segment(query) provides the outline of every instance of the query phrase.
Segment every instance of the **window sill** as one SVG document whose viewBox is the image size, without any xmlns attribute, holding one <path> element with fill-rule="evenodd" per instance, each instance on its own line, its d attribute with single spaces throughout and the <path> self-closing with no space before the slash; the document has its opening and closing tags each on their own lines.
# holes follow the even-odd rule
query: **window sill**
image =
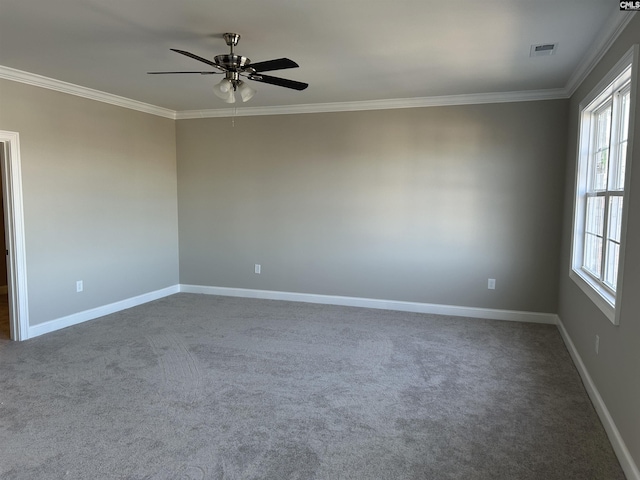
<svg viewBox="0 0 640 480">
<path fill-rule="evenodd" d="M 615 298 L 606 290 L 601 286 L 594 282 L 585 274 L 572 268 L 569 276 L 614 325 L 618 325 L 618 320 L 615 311 Z"/>
</svg>

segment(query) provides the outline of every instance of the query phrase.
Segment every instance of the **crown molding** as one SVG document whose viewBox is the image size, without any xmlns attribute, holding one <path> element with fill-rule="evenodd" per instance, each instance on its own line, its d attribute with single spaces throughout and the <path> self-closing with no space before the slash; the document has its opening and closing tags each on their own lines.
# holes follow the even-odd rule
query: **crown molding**
<svg viewBox="0 0 640 480">
<path fill-rule="evenodd" d="M 264 107 L 249 107 L 176 111 L 100 91 L 0 65 L 0 78 L 36 86 L 172 119 L 184 119 L 294 114 L 339 112 L 446 106 L 566 99 L 571 97 L 637 13 L 622 12 L 615 10 L 590 49 L 588 54 L 574 71 L 564 88 L 527 91 L 483 93 L 472 94 L 363 101 Z"/>
<path fill-rule="evenodd" d="M 112 94 L 58 80 L 4 66 L 0 66 L 0 78 L 18 82 L 52 90 L 106 103 L 159 116 L 174 119 L 176 118 L 176 112 L 172 110 L 141 102 Z"/>
<path fill-rule="evenodd" d="M 546 90 L 486 93 L 397 99 L 374 100 L 370 101 L 344 102 L 266 107 L 252 107 L 180 111 L 176 115 L 176 119 L 214 118 L 220 117 L 275 115 L 356 111 L 447 106 L 530 101 L 561 99 L 566 99 L 568 96 L 565 89 L 549 89 Z"/>
<path fill-rule="evenodd" d="M 251 107 L 198 110 L 175 111 L 104 92 L 0 65 L 0 78 L 18 82 L 65 93 L 172 119 L 183 119 L 293 114 L 338 112 L 445 106 L 547 100 L 568 98 L 566 90 L 562 89 L 486 93 L 440 96 L 362 101 L 263 107 Z"/>
<path fill-rule="evenodd" d="M 569 97 L 572 96 L 585 79 L 602 59 L 606 53 L 638 12 L 629 12 L 619 11 L 616 4 L 616 9 L 602 28 L 600 34 L 592 44 L 589 50 L 589 54 L 584 57 L 569 79 L 565 87 Z"/>
</svg>

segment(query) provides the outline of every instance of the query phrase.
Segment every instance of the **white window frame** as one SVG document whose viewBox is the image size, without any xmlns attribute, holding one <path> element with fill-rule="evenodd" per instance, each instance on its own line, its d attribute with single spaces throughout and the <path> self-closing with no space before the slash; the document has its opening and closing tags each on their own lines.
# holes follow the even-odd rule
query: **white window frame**
<svg viewBox="0 0 640 480">
<path fill-rule="evenodd" d="M 569 276 L 598 307 L 614 325 L 619 325 L 624 259 L 632 158 L 635 111 L 637 96 L 638 45 L 634 45 L 586 97 L 579 103 L 579 115 L 575 194 L 574 199 L 571 262 Z M 620 78 L 626 71 L 630 71 L 630 95 L 628 137 L 623 198 L 623 203 L 617 284 L 615 292 L 602 281 L 598 280 L 583 268 L 583 258 L 585 238 L 586 203 L 589 178 L 588 166 L 593 140 L 594 127 L 591 122 L 594 112 L 600 110 L 607 99 L 612 99 L 628 81 Z M 612 124 L 617 119 L 612 118 Z"/>
</svg>

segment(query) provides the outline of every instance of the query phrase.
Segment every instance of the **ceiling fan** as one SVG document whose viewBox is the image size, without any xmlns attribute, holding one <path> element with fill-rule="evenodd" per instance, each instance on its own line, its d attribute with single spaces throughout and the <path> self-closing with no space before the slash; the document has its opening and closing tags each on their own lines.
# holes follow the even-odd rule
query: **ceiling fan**
<svg viewBox="0 0 640 480">
<path fill-rule="evenodd" d="M 185 71 L 147 72 L 151 74 L 186 74 L 195 73 L 204 75 L 217 74 L 224 74 L 225 78 L 214 86 L 214 94 L 228 103 L 235 103 L 235 91 L 239 92 L 243 102 L 250 100 L 257 92 L 241 79 L 242 77 L 255 81 L 301 91 L 308 87 L 307 83 L 266 75 L 262 72 L 300 67 L 297 63 L 287 58 L 282 58 L 255 63 L 251 63 L 249 58 L 234 53 L 234 48 L 240 40 L 240 35 L 236 33 L 225 33 L 223 37 L 226 43 L 230 48 L 230 54 L 216 55 L 212 61 L 183 50 L 171 49 L 171 50 L 199 61 L 217 69 L 219 71 Z"/>
</svg>

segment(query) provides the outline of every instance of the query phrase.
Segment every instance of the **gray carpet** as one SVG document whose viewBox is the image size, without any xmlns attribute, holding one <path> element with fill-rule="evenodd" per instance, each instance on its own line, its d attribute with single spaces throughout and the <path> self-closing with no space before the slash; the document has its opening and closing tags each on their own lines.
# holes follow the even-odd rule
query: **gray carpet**
<svg viewBox="0 0 640 480">
<path fill-rule="evenodd" d="M 625 478 L 556 327 L 550 326 L 285 302 L 179 294 L 22 343 L 0 342 L 0 479 L 205 479 L 209 480 L 368 479 L 605 479 Z"/>
</svg>

